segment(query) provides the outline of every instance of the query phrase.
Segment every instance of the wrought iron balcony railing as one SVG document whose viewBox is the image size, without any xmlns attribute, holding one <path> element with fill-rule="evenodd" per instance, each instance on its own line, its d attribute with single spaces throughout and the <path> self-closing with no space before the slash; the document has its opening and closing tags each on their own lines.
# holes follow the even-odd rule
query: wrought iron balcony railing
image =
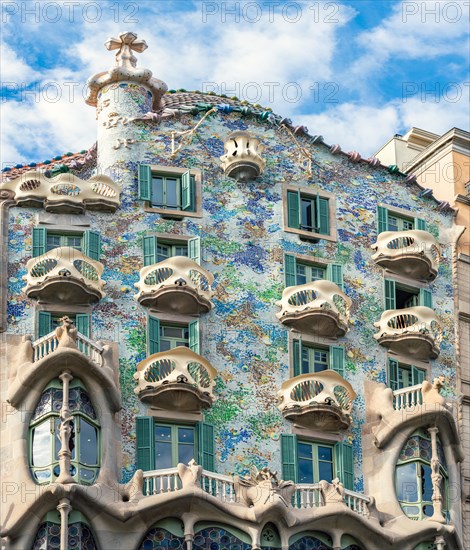
<svg viewBox="0 0 470 550">
<path fill-rule="evenodd" d="M 439 348 L 443 335 L 442 329 L 435 313 L 431 308 L 423 306 L 417 306 L 398 310 L 388 310 L 383 312 L 380 320 L 373 325 L 379 329 L 374 336 L 379 343 L 395 353 L 408 355 L 418 359 L 435 359 L 439 354 Z"/>
<path fill-rule="evenodd" d="M 213 390 L 217 371 L 207 360 L 185 347 L 181 346 L 171 350 L 154 354 L 139 363 L 134 377 L 138 385 L 134 390 L 139 397 L 141 401 L 155 408 L 166 410 L 197 411 L 212 405 L 214 399 Z"/>
<path fill-rule="evenodd" d="M 140 280 L 135 285 L 139 292 L 134 296 L 142 305 L 156 307 L 162 311 L 175 312 L 185 314 L 197 314 L 210 311 L 213 306 L 211 299 L 213 293 L 211 287 L 214 280 L 213 275 L 188 257 L 176 256 L 156 264 L 144 267 L 140 272 Z"/>
<path fill-rule="evenodd" d="M 352 302 L 335 283 L 325 280 L 317 280 L 303 285 L 293 286 L 285 288 L 281 299 L 277 304 L 282 310 L 276 314 L 281 323 L 292 327 L 301 332 L 326 337 L 340 337 L 345 335 L 348 330 L 349 313 Z"/>
<path fill-rule="evenodd" d="M 105 283 L 101 278 L 104 269 L 101 263 L 88 257 L 78 250 L 71 247 L 60 247 L 49 251 L 42 255 L 31 259 L 27 263 L 27 273 L 23 278 L 27 284 L 23 289 L 29 298 L 38 299 L 47 302 L 56 302 L 61 301 L 71 304 L 87 304 L 96 303 L 105 296 L 103 289 Z"/>
<path fill-rule="evenodd" d="M 351 411 L 356 394 L 351 385 L 336 372 L 331 369 L 317 373 L 299 375 L 284 382 L 278 392 L 278 406 L 285 418 L 303 427 L 327 431 L 335 431 L 348 428 L 351 422 Z"/>
<path fill-rule="evenodd" d="M 410 230 L 408 231 L 395 232 L 391 231 L 383 232 L 378 235 L 377 242 L 371 247 L 376 251 L 372 257 L 377 264 L 395 273 L 419 280 L 433 281 L 437 276 L 440 259 L 440 249 L 433 235 L 426 231 L 416 230 Z"/>
</svg>

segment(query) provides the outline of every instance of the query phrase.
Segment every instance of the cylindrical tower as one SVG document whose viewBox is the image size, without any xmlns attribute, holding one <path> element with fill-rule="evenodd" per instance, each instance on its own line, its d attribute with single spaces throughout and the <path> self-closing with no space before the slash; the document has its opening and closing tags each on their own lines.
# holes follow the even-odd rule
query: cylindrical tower
<svg viewBox="0 0 470 550">
<path fill-rule="evenodd" d="M 96 107 L 98 155 L 97 162 L 98 172 L 109 175 L 126 187 L 125 175 L 118 168 L 138 157 L 140 145 L 137 138 L 135 125 L 131 123 L 133 119 L 140 117 L 149 112 L 158 110 L 162 96 L 167 90 L 167 86 L 163 81 L 153 78 L 151 70 L 135 68 L 137 60 L 132 51 L 142 52 L 148 47 L 144 40 L 137 40 L 137 35 L 130 32 L 120 34 L 119 38 L 111 38 L 104 44 L 108 50 L 117 50 L 115 66 L 107 71 L 93 75 L 88 81 L 88 92 L 86 103 Z"/>
</svg>

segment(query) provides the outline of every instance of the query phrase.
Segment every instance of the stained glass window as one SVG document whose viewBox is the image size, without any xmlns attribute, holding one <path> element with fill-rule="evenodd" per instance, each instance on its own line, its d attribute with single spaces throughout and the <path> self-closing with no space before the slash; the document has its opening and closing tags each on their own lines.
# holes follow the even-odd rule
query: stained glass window
<svg viewBox="0 0 470 550">
<path fill-rule="evenodd" d="M 74 522 L 69 524 L 68 541 L 68 546 L 69 550 L 98 550 L 92 533 L 88 525 L 83 522 Z M 39 527 L 34 541 L 32 546 L 32 550 L 51 550 L 60 548 L 60 524 L 49 521 L 44 521 Z"/>
<path fill-rule="evenodd" d="M 193 550 L 251 550 L 252 546 L 249 544 L 243 541 L 225 529 L 217 527 L 203 529 L 194 535 Z"/>
<path fill-rule="evenodd" d="M 434 512 L 432 501 L 433 489 L 431 476 L 432 472 L 431 467 L 432 451 L 431 438 L 426 432 L 420 431 L 408 438 L 400 453 L 398 463 L 396 467 L 396 485 L 397 497 L 406 515 L 412 519 L 419 520 L 432 516 Z M 443 481 L 441 490 L 443 498 L 443 516 L 447 515 L 448 476 L 445 460 L 440 461 L 443 456 L 442 445 L 437 435 L 437 445 L 440 462 L 440 471 Z"/>
<path fill-rule="evenodd" d="M 49 483 L 54 482 L 60 473 L 58 453 L 61 447 L 59 432 L 60 426 L 60 411 L 62 406 L 63 394 L 60 381 L 54 381 L 44 390 L 34 411 L 30 426 L 30 465 L 33 476 L 37 483 Z M 70 439 L 71 461 L 70 475 L 79 483 L 92 484 L 98 475 L 100 458 L 99 453 L 100 429 L 97 419 L 96 412 L 86 391 L 79 380 L 75 379 L 70 383 L 69 394 L 69 407 L 72 418 L 72 431 Z"/>
</svg>

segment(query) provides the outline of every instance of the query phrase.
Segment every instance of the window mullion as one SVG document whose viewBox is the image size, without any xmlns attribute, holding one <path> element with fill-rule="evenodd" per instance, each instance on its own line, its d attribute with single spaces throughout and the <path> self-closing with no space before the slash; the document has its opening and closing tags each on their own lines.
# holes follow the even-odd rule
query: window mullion
<svg viewBox="0 0 470 550">
<path fill-rule="evenodd" d="M 172 459 L 172 468 L 173 466 L 178 464 L 179 460 L 178 453 L 178 426 L 174 425 L 171 426 Z"/>
</svg>

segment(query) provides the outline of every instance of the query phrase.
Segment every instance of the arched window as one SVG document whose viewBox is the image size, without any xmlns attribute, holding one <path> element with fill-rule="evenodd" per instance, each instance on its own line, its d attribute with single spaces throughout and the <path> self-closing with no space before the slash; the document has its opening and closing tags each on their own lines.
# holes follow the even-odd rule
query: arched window
<svg viewBox="0 0 470 550">
<path fill-rule="evenodd" d="M 72 511 L 69 516 L 68 525 L 68 546 L 69 550 L 98 550 L 91 530 L 84 516 L 79 511 Z M 60 549 L 60 544 L 61 522 L 59 512 L 55 511 L 50 511 L 40 524 L 31 550 L 39 550 Z"/>
<path fill-rule="evenodd" d="M 251 538 L 245 533 L 234 527 L 225 525 L 206 522 L 200 522 L 195 525 L 194 532 L 193 550 L 207 550 L 213 548 L 225 548 L 229 550 L 247 550 L 251 549 Z"/>
<path fill-rule="evenodd" d="M 59 434 L 60 412 L 63 402 L 62 384 L 58 379 L 48 385 L 42 394 L 33 414 L 30 425 L 30 467 L 34 478 L 37 483 L 53 483 L 59 475 L 59 459 L 58 455 L 61 445 Z M 70 474 L 77 483 L 91 484 L 95 481 L 99 471 L 100 459 L 100 428 L 95 410 L 88 395 L 79 379 L 73 379 L 70 384 L 69 393 L 69 407 L 73 422 L 73 429 L 70 439 L 71 461 Z"/>
<path fill-rule="evenodd" d="M 413 520 L 420 520 L 433 515 L 434 509 L 432 501 L 433 489 L 431 462 L 432 454 L 431 436 L 424 430 L 420 430 L 412 435 L 407 441 L 401 450 L 396 468 L 396 489 L 398 499 L 405 514 Z M 442 512 L 444 517 L 448 516 L 447 496 L 448 492 L 448 482 L 447 465 L 439 436 L 437 436 L 437 453 L 439 461 L 439 473 L 441 477 Z"/>
<path fill-rule="evenodd" d="M 332 550 L 332 540 L 330 536 L 324 533 L 315 531 L 309 532 L 298 533 L 291 537 L 289 544 L 289 550 Z"/>
<path fill-rule="evenodd" d="M 174 518 L 168 518 L 164 520 L 161 520 L 150 529 L 146 534 L 138 550 L 154 550 L 166 548 L 174 550 L 185 550 L 186 546 L 184 536 L 184 528 L 181 520 Z"/>
</svg>

